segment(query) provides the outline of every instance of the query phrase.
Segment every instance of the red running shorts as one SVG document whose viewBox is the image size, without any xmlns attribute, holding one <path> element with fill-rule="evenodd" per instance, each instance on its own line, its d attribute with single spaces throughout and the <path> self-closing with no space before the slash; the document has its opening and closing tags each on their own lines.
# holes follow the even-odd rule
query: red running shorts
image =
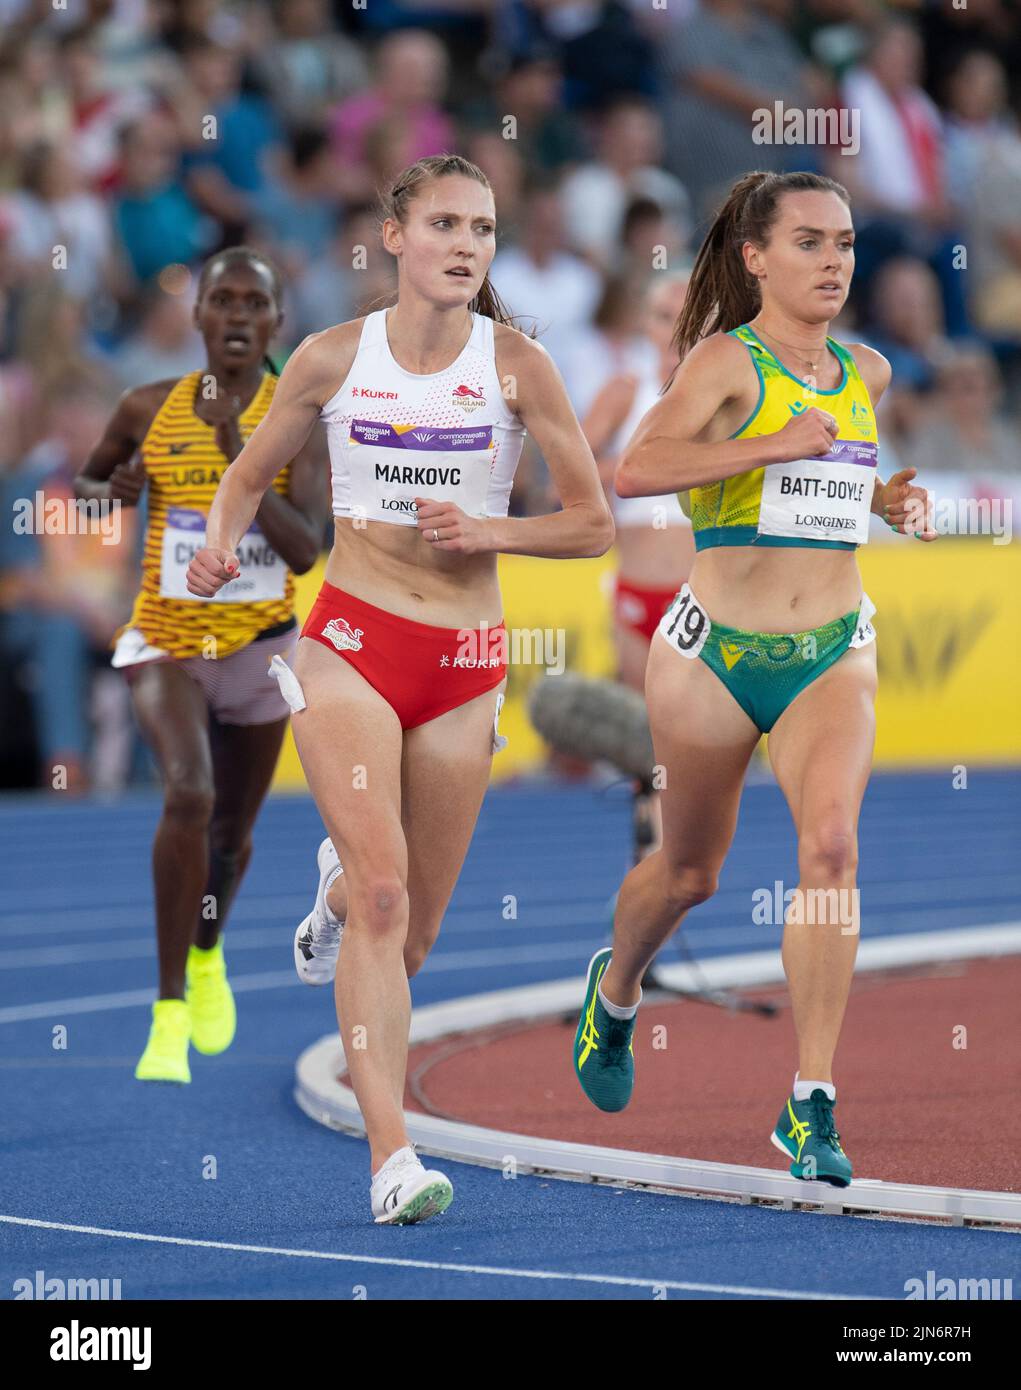
<svg viewBox="0 0 1021 1390">
<path fill-rule="evenodd" d="M 663 615 L 678 593 L 676 585 L 668 588 L 640 586 L 624 579 L 617 575 L 614 593 L 614 614 L 618 624 L 644 637 L 647 642 L 651 643 Z"/>
<path fill-rule="evenodd" d="M 493 628 L 453 629 L 417 622 L 381 609 L 324 582 L 300 635 L 317 641 L 351 664 L 392 707 L 405 730 L 424 724 L 498 686 L 506 675 L 507 637 L 503 621 Z"/>
</svg>

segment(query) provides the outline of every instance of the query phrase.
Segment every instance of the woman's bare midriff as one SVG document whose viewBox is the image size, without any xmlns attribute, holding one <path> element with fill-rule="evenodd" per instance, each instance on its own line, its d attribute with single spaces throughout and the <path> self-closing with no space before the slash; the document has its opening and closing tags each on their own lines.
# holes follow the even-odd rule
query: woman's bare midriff
<svg viewBox="0 0 1021 1390">
<path fill-rule="evenodd" d="M 855 552 L 803 547 L 776 547 L 732 546 L 708 549 L 697 554 L 689 579 L 692 591 L 711 619 L 727 626 L 762 632 L 799 632 L 814 628 L 858 608 L 863 593 Z"/>
<path fill-rule="evenodd" d="M 435 549 L 416 527 L 336 517 L 334 545 L 326 565 L 326 582 L 364 601 L 402 617 L 437 626 L 455 628 L 478 628 L 484 622 L 494 628 L 502 618 L 502 604 L 498 581 L 496 555 L 491 552 L 473 556 Z"/>
</svg>

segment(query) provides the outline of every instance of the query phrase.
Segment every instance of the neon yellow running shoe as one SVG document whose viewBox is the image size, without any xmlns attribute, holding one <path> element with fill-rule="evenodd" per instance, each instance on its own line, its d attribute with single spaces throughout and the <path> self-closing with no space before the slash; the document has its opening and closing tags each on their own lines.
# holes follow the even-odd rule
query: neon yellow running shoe
<svg viewBox="0 0 1021 1390">
<path fill-rule="evenodd" d="M 188 1006 L 182 999 L 156 1000 L 152 1008 L 152 1023 L 148 1043 L 135 1069 L 135 1078 L 144 1081 L 161 1081 L 189 1083 L 191 1079 L 188 1061 L 188 1051 L 191 1025 Z"/>
<path fill-rule="evenodd" d="M 227 978 L 222 943 L 219 939 L 212 949 L 204 951 L 191 945 L 186 965 L 186 998 L 191 1018 L 191 1040 L 197 1051 L 207 1055 L 217 1054 L 227 1049 L 233 1040 L 236 1029 L 236 1011 L 234 999 Z"/>
</svg>

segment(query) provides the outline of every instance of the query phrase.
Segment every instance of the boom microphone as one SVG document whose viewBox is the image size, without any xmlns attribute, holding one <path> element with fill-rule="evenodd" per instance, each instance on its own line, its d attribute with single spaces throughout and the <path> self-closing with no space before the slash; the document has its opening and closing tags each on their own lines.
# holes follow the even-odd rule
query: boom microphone
<svg viewBox="0 0 1021 1390">
<path fill-rule="evenodd" d="M 634 863 L 638 863 L 654 838 L 650 817 L 655 759 L 645 702 L 636 691 L 612 681 L 568 673 L 540 678 L 529 691 L 528 708 L 533 726 L 556 751 L 586 760 L 605 760 L 639 783 L 634 795 Z M 747 1012 L 775 1016 L 778 1007 L 767 1001 L 750 1000 L 733 991 L 712 988 L 687 945 L 681 927 L 676 938 L 686 954 L 698 987 L 692 990 L 668 986 L 657 977 L 654 963 L 646 970 L 642 987 Z M 574 1023 L 574 1014 L 564 1021 Z"/>
<path fill-rule="evenodd" d="M 620 683 L 568 673 L 544 677 L 532 685 L 528 700 L 529 714 L 534 727 L 556 751 L 586 760 L 606 760 L 627 775 L 638 779 L 644 784 L 651 784 L 655 759 L 645 703 L 641 695 Z"/>
</svg>

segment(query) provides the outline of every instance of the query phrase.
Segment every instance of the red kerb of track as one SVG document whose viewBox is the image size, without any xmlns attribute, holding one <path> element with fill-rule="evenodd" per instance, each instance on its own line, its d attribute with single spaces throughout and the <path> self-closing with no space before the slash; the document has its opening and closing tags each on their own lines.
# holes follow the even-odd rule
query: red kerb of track
<svg viewBox="0 0 1021 1390">
<path fill-rule="evenodd" d="M 767 1140 L 792 1082 L 797 1059 L 787 990 L 779 986 L 745 991 L 745 997 L 772 1000 L 781 1007 L 771 1019 L 686 1000 L 643 1005 L 635 1035 L 636 1087 L 630 1107 L 618 1115 L 601 1114 L 582 1095 L 571 1061 L 576 1018 L 472 1033 L 411 1049 L 407 1107 L 501 1131 L 689 1158 L 784 1170 L 782 1157 Z M 835 1070 L 838 1128 L 858 1176 L 895 1182 L 1017 1192 L 1021 1171 L 1021 956 L 913 967 L 856 976 L 845 1019 Z"/>
</svg>

